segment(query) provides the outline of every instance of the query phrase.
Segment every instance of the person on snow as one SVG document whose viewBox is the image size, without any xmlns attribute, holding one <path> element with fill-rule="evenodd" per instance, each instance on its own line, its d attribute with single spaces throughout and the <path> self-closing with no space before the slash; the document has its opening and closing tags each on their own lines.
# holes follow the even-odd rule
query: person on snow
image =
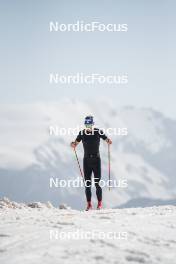
<svg viewBox="0 0 176 264">
<path fill-rule="evenodd" d="M 99 182 L 101 178 L 101 161 L 99 149 L 100 143 L 100 139 L 101 139 L 105 140 L 108 144 L 112 144 L 112 141 L 105 135 L 103 131 L 99 129 L 94 127 L 94 123 L 93 118 L 92 116 L 87 116 L 84 123 L 85 125 L 85 129 L 79 132 L 78 136 L 74 142 L 71 142 L 71 147 L 74 148 L 82 141 L 84 150 L 83 167 L 85 183 L 85 191 L 87 202 L 87 207 L 86 211 L 92 209 L 91 196 L 91 179 L 92 171 L 94 174 L 94 179 L 96 190 L 96 194 L 98 202 L 97 209 L 101 209 L 102 207 L 102 189 L 100 185 L 99 186 Z"/>
</svg>

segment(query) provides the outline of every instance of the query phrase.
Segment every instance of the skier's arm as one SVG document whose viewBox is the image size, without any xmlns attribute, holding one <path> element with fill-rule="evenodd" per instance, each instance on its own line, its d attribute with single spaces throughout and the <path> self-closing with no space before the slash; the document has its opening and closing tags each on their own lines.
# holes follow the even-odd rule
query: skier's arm
<svg viewBox="0 0 176 264">
<path fill-rule="evenodd" d="M 76 147 L 82 139 L 82 135 L 81 131 L 80 131 L 75 141 L 71 142 L 71 144 L 70 144 L 72 148 L 76 148 Z"/>
<path fill-rule="evenodd" d="M 99 130 L 99 132 L 100 138 L 101 138 L 107 142 L 108 144 L 112 144 L 112 140 L 108 138 L 102 130 Z"/>
</svg>

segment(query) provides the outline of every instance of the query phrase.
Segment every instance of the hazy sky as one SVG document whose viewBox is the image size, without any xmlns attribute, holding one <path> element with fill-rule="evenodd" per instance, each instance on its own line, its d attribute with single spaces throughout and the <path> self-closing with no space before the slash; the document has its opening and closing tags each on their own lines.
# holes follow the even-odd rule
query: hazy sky
<svg viewBox="0 0 176 264">
<path fill-rule="evenodd" d="M 28 1 L 22 0 L 0 0 L 1 51 L 0 68 L 1 72 L 0 81 L 1 94 L 0 103 L 18 103 L 42 101 L 56 101 L 63 96 L 91 101 L 102 97 L 111 99 L 119 106 L 128 105 L 152 107 L 161 111 L 171 117 L 176 118 L 176 108 L 175 104 L 176 92 L 174 77 L 175 59 L 174 14 L 175 6 L 174 1 L 154 0 L 113 0 L 91 0 L 87 1 L 77 0 L 51 0 L 32 0 Z M 128 73 L 129 79 L 128 85 L 117 86 L 113 85 L 50 85 L 48 81 L 50 72 L 69 74 L 80 72 L 87 74 L 92 73 L 112 74 L 123 73 Z M 74 32 L 49 32 L 49 21 L 56 21 L 63 23 L 75 23 L 79 20 L 86 22 L 97 21 L 103 23 L 127 23 L 129 29 L 127 33 L 119 32 L 86 32 L 82 33 Z"/>
</svg>

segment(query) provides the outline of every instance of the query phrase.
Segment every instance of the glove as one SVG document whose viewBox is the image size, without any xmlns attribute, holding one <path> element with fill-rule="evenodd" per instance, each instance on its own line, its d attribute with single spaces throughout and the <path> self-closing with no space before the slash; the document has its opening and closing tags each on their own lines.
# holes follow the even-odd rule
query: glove
<svg viewBox="0 0 176 264">
<path fill-rule="evenodd" d="M 112 143 L 111 139 L 107 139 L 106 141 L 108 144 L 112 144 Z"/>
<path fill-rule="evenodd" d="M 75 142 L 71 142 L 70 146 L 73 148 L 77 147 L 76 146 L 76 143 Z"/>
</svg>

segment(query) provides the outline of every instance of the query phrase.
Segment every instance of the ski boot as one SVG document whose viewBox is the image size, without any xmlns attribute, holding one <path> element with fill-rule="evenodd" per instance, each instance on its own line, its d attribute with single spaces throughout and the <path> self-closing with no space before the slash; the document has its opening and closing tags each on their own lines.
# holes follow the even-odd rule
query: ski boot
<svg viewBox="0 0 176 264">
<path fill-rule="evenodd" d="M 91 202 L 87 202 L 87 206 L 86 211 L 88 211 L 92 209 L 92 205 Z"/>
<path fill-rule="evenodd" d="M 102 208 L 102 201 L 98 201 L 97 210 L 103 209 Z"/>
</svg>

